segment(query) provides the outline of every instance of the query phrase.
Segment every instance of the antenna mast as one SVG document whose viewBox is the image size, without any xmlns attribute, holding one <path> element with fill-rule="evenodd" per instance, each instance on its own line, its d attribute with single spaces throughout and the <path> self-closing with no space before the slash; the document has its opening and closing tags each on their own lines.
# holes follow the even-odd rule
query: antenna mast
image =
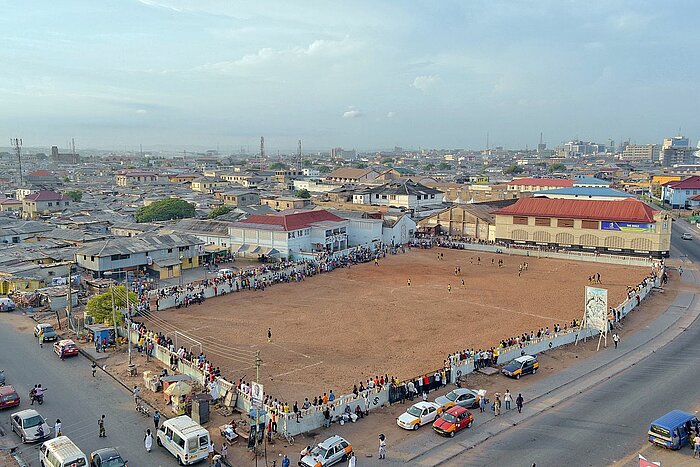
<svg viewBox="0 0 700 467">
<path fill-rule="evenodd" d="M 259 166 L 259 170 L 262 171 L 264 170 L 264 160 L 265 156 L 264 141 L 264 136 L 261 136 L 260 141 L 260 155 Z"/>
<path fill-rule="evenodd" d="M 298 140 L 298 152 L 297 157 L 298 155 L 297 164 L 297 172 L 301 172 L 303 164 L 302 147 L 302 139 Z"/>
<path fill-rule="evenodd" d="M 21 149 L 23 142 L 21 138 L 10 138 L 11 145 L 15 151 L 17 156 L 19 165 L 19 169 L 20 187 L 23 186 L 23 176 L 21 160 Z"/>
</svg>

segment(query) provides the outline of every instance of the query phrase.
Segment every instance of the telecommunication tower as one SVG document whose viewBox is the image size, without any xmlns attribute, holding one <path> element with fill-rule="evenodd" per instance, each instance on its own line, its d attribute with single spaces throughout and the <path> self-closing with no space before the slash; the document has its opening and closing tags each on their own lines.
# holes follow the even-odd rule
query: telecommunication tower
<svg viewBox="0 0 700 467">
<path fill-rule="evenodd" d="M 23 186 L 23 176 L 21 160 L 21 148 L 23 143 L 21 138 L 10 138 L 11 145 L 15 150 L 18 160 L 19 166 L 19 170 L 20 186 Z"/>
<path fill-rule="evenodd" d="M 298 172 L 302 171 L 303 162 L 302 149 L 302 139 L 298 140 L 298 144 L 297 161 L 296 168 Z"/>
</svg>

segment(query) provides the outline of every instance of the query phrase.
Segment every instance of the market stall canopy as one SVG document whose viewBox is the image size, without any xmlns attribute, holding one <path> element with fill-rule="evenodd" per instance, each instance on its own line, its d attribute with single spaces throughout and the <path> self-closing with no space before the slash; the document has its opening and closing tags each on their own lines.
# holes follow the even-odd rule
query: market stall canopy
<svg viewBox="0 0 700 467">
<path fill-rule="evenodd" d="M 176 382 L 176 383 L 169 385 L 165 391 L 164 391 L 166 395 L 173 396 L 178 396 L 178 397 L 183 395 L 188 394 L 192 391 L 192 387 L 188 384 L 181 381 Z"/>
</svg>

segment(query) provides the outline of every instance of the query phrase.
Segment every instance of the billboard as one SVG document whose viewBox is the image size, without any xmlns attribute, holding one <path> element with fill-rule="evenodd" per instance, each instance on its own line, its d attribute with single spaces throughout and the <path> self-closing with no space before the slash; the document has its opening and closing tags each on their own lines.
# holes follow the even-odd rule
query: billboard
<svg viewBox="0 0 700 467">
<path fill-rule="evenodd" d="M 584 321 L 587 328 L 593 328 L 605 333 L 607 331 L 608 305 L 607 289 L 586 286 L 585 291 Z"/>
<path fill-rule="evenodd" d="M 264 392 L 263 389 L 263 385 L 252 381 L 251 386 L 251 398 L 252 406 L 258 408 L 262 408 L 263 404 L 263 396 Z"/>
<path fill-rule="evenodd" d="M 655 224 L 651 223 L 639 223 L 623 222 L 601 221 L 601 229 L 604 230 L 614 231 L 631 232 L 655 232 Z"/>
</svg>

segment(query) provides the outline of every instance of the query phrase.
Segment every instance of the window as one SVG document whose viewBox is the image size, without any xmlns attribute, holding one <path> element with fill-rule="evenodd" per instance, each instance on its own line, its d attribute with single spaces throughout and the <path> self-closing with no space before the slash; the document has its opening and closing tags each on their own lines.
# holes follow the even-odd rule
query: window
<svg viewBox="0 0 700 467">
<path fill-rule="evenodd" d="M 52 202 L 48 202 L 48 206 L 51 207 L 53 206 Z M 688 191 L 686 194 L 689 193 Z"/>
<path fill-rule="evenodd" d="M 551 219 L 549 218 L 536 217 L 535 220 L 535 225 L 538 226 L 547 226 L 547 227 L 551 226 Z"/>
<path fill-rule="evenodd" d="M 528 217 L 516 216 L 514 216 L 513 219 L 513 224 L 518 225 L 528 225 Z"/>
<path fill-rule="evenodd" d="M 117 254 L 115 255 L 111 255 L 111 260 L 114 261 L 122 260 L 131 258 L 129 254 Z"/>
<path fill-rule="evenodd" d="M 172 253 L 173 249 L 172 251 L 172 248 L 170 248 L 166 251 L 169 253 Z"/>
<path fill-rule="evenodd" d="M 375 199 L 379 199 L 379 194 L 375 194 Z"/>
<path fill-rule="evenodd" d="M 599 229 L 599 225 L 598 221 L 584 220 L 582 220 L 582 229 L 590 229 L 595 230 Z"/>
<path fill-rule="evenodd" d="M 91 261 L 94 262 L 95 261 L 95 257 L 93 256 L 91 256 Z"/>
<path fill-rule="evenodd" d="M 185 443 L 184 439 L 180 437 L 177 433 L 173 433 L 173 439 L 172 437 L 173 442 L 179 446 L 180 448 L 184 450 L 185 444 Z"/>
<path fill-rule="evenodd" d="M 574 220 L 572 219 L 558 219 L 557 222 L 557 227 L 569 228 L 573 228 L 574 226 Z"/>
<path fill-rule="evenodd" d="M 430 195 L 432 200 L 433 199 L 435 198 L 435 194 L 432 194 Z"/>
</svg>

